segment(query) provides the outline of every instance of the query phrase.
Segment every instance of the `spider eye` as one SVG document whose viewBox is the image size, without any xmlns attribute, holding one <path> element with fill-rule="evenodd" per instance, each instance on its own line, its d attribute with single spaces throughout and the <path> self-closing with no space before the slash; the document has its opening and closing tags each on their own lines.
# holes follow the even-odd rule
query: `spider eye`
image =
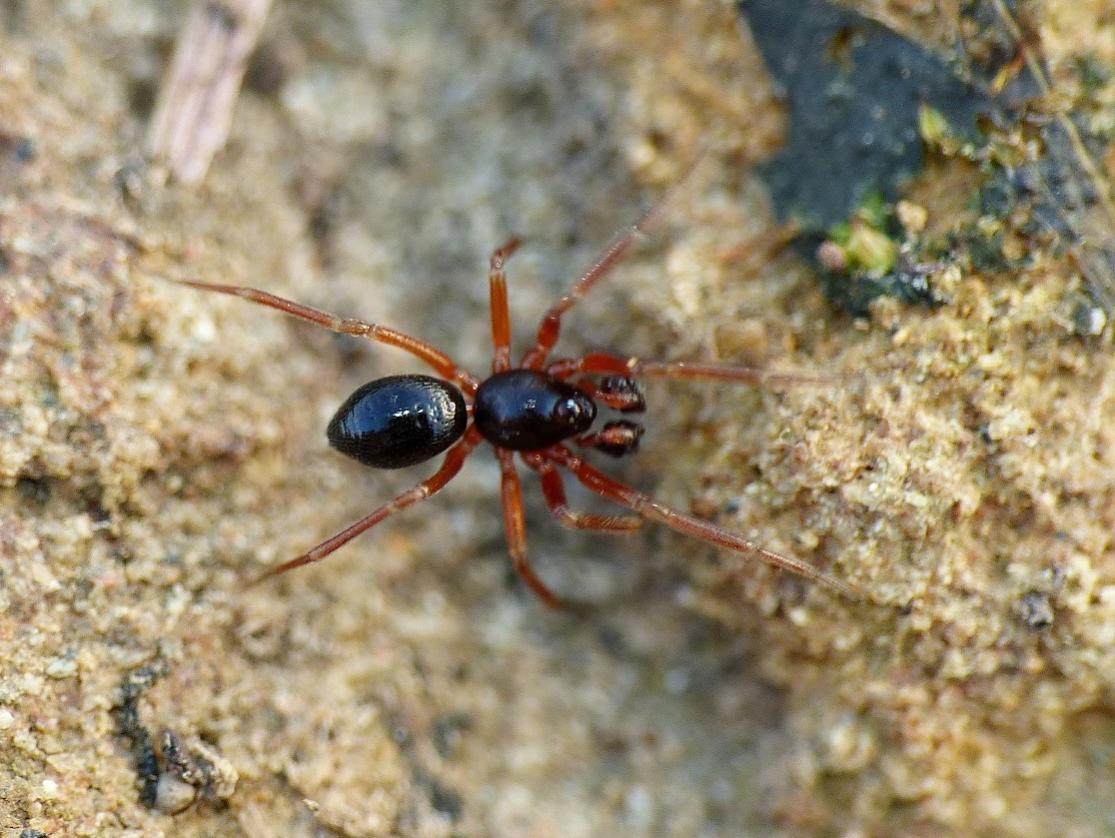
<svg viewBox="0 0 1115 838">
<path fill-rule="evenodd" d="M 571 397 L 561 401 L 556 405 L 555 414 L 559 419 L 574 419 L 582 412 L 582 408 L 577 399 Z"/>
<path fill-rule="evenodd" d="M 576 392 L 559 400 L 555 403 L 551 414 L 553 421 L 558 422 L 571 432 L 581 432 L 591 425 L 595 418 L 595 406 L 591 400 L 583 394 Z"/>
</svg>

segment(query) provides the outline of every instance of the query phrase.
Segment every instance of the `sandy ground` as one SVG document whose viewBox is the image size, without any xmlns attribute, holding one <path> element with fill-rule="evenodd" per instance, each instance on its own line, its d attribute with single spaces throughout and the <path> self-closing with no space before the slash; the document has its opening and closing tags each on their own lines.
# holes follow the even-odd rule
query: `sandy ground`
<svg viewBox="0 0 1115 838">
<path fill-rule="evenodd" d="M 933 310 L 881 301 L 859 322 L 830 307 L 804 263 L 755 246 L 776 233 L 754 164 L 776 147 L 785 125 L 760 61 L 730 4 L 486 2 L 332 2 L 277 7 L 236 114 L 231 141 L 200 188 L 171 185 L 141 155 L 143 128 L 183 10 L 160 3 L 91 1 L 40 8 L 14 2 L 0 10 L 0 827 L 4 835 L 381 835 L 1108 834 L 1115 829 L 1115 557 L 1115 448 L 1107 418 L 1115 407 L 1110 331 L 1082 337 L 1073 321 L 1083 285 L 1069 258 L 1012 242 L 1033 257 L 1016 271 L 942 271 L 948 304 Z M 414 370 L 407 356 L 296 324 L 273 312 L 163 283 L 165 275 L 246 283 L 433 339 L 478 373 L 489 364 L 486 265 L 491 248 L 517 233 L 528 240 L 509 268 L 518 338 L 613 233 L 676 181 L 702 147 L 710 151 L 652 239 L 570 321 L 563 344 L 677 358 L 706 358 L 843 375 L 840 385 L 776 392 L 653 383 L 645 451 L 615 472 L 661 497 L 819 565 L 865 591 L 860 603 L 652 528 L 623 539 L 562 532 L 526 480 L 532 554 L 541 575 L 581 608 L 551 613 L 516 580 L 504 551 L 494 459 L 481 451 L 449 489 L 312 568 L 246 591 L 242 580 L 311 546 L 428 472 L 371 473 L 327 450 L 322 429 L 347 392 L 376 375 Z M 1087 51 L 1115 63 L 1115 25 L 1099 3 L 1052 4 L 1042 30 L 1055 59 Z M 942 159 L 915 190 L 935 230 L 948 229 L 962 178 Z M 878 18 L 916 34 L 927 22 L 900 3 L 869 5 Z"/>
</svg>

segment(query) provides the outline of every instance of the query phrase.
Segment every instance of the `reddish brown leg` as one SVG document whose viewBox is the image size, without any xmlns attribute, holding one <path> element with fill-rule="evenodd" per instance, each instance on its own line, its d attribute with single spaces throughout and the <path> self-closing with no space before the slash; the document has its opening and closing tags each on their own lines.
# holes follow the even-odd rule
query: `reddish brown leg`
<svg viewBox="0 0 1115 838">
<path fill-rule="evenodd" d="M 682 534 L 697 538 L 715 546 L 757 558 L 770 564 L 826 585 L 852 600 L 857 600 L 861 597 L 855 588 L 821 571 L 804 561 L 767 550 L 731 531 L 686 513 L 672 509 L 602 473 L 564 447 L 556 446 L 546 450 L 544 456 L 569 469 L 583 485 L 604 497 L 629 507 L 644 518 L 661 523 Z"/>
<path fill-rule="evenodd" d="M 322 560 L 357 536 L 378 524 L 388 517 L 437 493 L 459 473 L 466 459 L 481 439 L 475 428 L 471 428 L 462 440 L 449 450 L 439 470 L 429 478 L 320 544 L 309 551 L 270 570 L 253 580 L 250 584 L 254 585 L 275 576 L 305 565 Z"/>
<path fill-rule="evenodd" d="M 512 451 L 495 447 L 501 470 L 501 497 L 508 549 L 513 561 L 514 569 L 527 585 L 550 607 L 558 608 L 563 605 L 558 598 L 535 573 L 529 562 L 522 500 L 521 485 L 515 468 Z"/>
<path fill-rule="evenodd" d="M 535 453 L 523 454 L 524 462 L 539 474 L 546 502 L 551 512 L 562 525 L 570 528 L 622 533 L 628 533 L 638 529 L 644 524 L 643 519 L 635 516 L 602 515 L 575 512 L 569 509 L 561 475 L 555 466 L 543 456 Z"/>
<path fill-rule="evenodd" d="M 510 366 L 510 346 L 511 334 L 506 277 L 504 266 L 507 259 L 520 247 L 521 241 L 517 237 L 510 240 L 491 255 L 490 262 L 489 282 L 490 286 L 490 311 L 494 349 L 492 367 L 493 373 L 508 370 Z"/>
<path fill-rule="evenodd" d="M 523 358 L 522 367 L 541 370 L 560 335 L 562 316 L 573 307 L 628 254 L 636 239 L 651 229 L 662 209 L 683 185 L 704 158 L 703 150 L 674 186 L 669 190 L 631 226 L 617 233 L 603 251 L 584 273 L 577 279 L 566 294 L 553 304 L 543 317 L 538 330 L 536 344 Z"/>
<path fill-rule="evenodd" d="M 839 382 L 839 377 L 809 373 L 784 372 L 712 362 L 672 362 L 650 361 L 602 353 L 591 353 L 576 359 L 562 359 L 547 367 L 547 373 L 563 380 L 579 374 L 607 374 L 638 378 L 667 378 L 729 381 L 757 385 L 801 384 L 831 384 Z"/>
<path fill-rule="evenodd" d="M 170 281 L 198 289 L 241 297 L 255 303 L 273 308 L 332 331 L 366 338 L 400 348 L 419 358 L 425 362 L 444 378 L 457 383 L 469 395 L 474 394 L 479 382 L 473 375 L 456 365 L 450 357 L 432 345 L 389 327 L 354 319 L 344 318 L 251 287 L 218 284 L 186 279 L 171 279 Z"/>
</svg>

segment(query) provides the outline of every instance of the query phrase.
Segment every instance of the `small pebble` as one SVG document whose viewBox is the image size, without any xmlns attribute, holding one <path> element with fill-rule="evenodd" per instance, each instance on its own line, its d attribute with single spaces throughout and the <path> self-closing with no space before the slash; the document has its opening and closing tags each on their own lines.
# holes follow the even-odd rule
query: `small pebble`
<svg viewBox="0 0 1115 838">
<path fill-rule="evenodd" d="M 179 813 L 191 805 L 196 795 L 196 789 L 191 785 L 168 773 L 164 773 L 159 776 L 156 789 L 155 807 L 161 811 L 170 814 Z"/>
</svg>

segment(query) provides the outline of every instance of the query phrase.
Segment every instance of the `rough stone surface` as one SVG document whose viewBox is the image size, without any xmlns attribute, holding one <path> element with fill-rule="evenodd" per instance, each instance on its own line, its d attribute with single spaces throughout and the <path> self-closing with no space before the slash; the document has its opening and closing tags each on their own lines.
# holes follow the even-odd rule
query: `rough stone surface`
<svg viewBox="0 0 1115 838">
<path fill-rule="evenodd" d="M 1083 337 L 1072 325 L 1081 286 L 1069 260 L 1014 241 L 1034 256 L 1020 272 L 936 276 L 951 301 L 933 311 L 880 301 L 862 322 L 835 315 L 802 265 L 761 245 L 777 235 L 751 165 L 776 146 L 783 125 L 769 85 L 730 4 L 546 2 L 279 4 L 241 99 L 229 147 L 196 191 L 167 184 L 139 155 L 144 119 L 183 9 L 167 3 L 90 2 L 0 6 L 0 831 L 69 835 L 481 835 L 1110 834 L 1114 809 L 1115 456 L 1109 421 L 1115 386 L 1109 331 Z M 861 604 L 653 529 L 623 540 L 563 533 L 530 501 L 531 544 L 540 574 L 584 609 L 549 613 L 512 576 L 503 546 L 493 460 L 481 452 L 443 495 L 368 534 L 321 565 L 246 591 L 241 580 L 308 547 L 419 477 L 366 472 L 327 451 L 322 428 L 344 395 L 375 375 L 414 370 L 407 357 L 298 325 L 274 312 L 163 283 L 162 275 L 246 283 L 433 339 L 479 373 L 488 361 L 485 269 L 489 251 L 515 232 L 529 238 L 509 269 L 518 336 L 618 227 L 677 179 L 703 144 L 712 149 L 650 242 L 570 322 L 565 345 L 823 371 L 845 376 L 839 385 L 777 393 L 654 384 L 645 450 L 617 471 L 672 503 L 716 517 L 768 546 L 814 561 L 866 591 Z M 1111 65 L 1112 23 L 1098 2 L 1050 5 L 1046 46 L 1057 59 L 1088 51 Z M 946 228 L 964 177 L 945 170 L 910 197 L 928 212 L 927 235 Z M 873 4 L 890 25 L 910 16 L 902 3 Z M 164 749 L 177 740 L 190 760 L 178 763 Z"/>
</svg>

